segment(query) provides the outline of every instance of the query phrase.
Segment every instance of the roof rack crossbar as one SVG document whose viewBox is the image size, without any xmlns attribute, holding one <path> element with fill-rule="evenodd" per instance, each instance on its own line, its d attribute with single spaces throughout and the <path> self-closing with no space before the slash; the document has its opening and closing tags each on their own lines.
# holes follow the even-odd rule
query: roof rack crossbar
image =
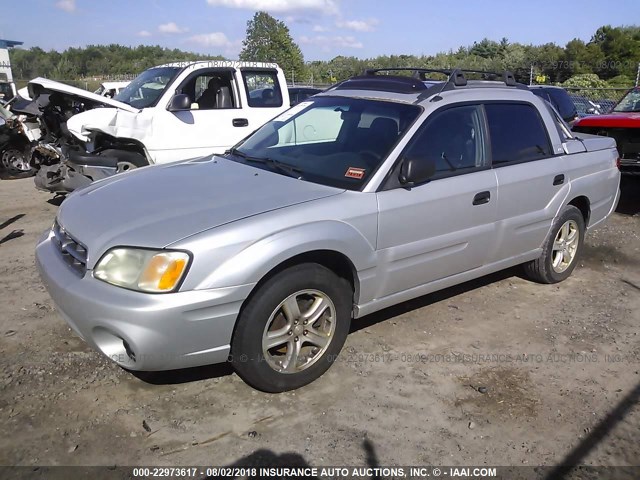
<svg viewBox="0 0 640 480">
<path fill-rule="evenodd" d="M 395 72 L 408 71 L 413 72 L 413 76 L 423 80 L 427 77 L 423 74 L 430 73 L 438 73 L 443 74 L 449 76 L 453 70 L 449 69 L 435 69 L 416 67 L 392 67 L 388 68 L 365 69 L 363 75 L 374 75 L 378 73 L 385 72 Z"/>
<path fill-rule="evenodd" d="M 455 86 L 462 86 L 466 85 L 466 73 L 483 74 L 485 80 L 500 80 L 508 86 L 516 86 L 515 78 L 512 72 L 508 71 L 499 72 L 473 69 L 434 69 L 418 67 L 395 67 L 391 68 L 383 68 L 367 69 L 363 72 L 365 76 L 373 76 L 379 73 L 386 72 L 408 71 L 413 72 L 413 76 L 425 81 L 427 73 L 439 73 L 449 76 L 448 82 L 452 81 Z"/>
<path fill-rule="evenodd" d="M 334 86 L 337 89 L 356 89 L 375 90 L 388 91 L 400 93 L 411 93 L 426 90 L 427 86 L 419 78 L 404 76 L 378 76 L 364 75 L 352 77 Z"/>
<path fill-rule="evenodd" d="M 481 80 L 501 81 L 508 87 L 528 89 L 524 85 L 517 83 L 512 72 L 506 71 L 501 73 L 481 70 L 463 69 L 433 69 L 417 67 L 396 67 L 394 68 L 385 68 L 365 69 L 362 75 L 352 77 L 334 85 L 329 89 L 357 89 L 386 91 L 400 93 L 420 93 L 417 102 L 436 94 L 432 101 L 437 101 L 441 99 L 440 94 L 445 91 L 473 85 L 468 83 L 469 81 L 465 74 L 480 74 L 484 76 Z M 401 71 L 413 72 L 412 76 L 400 75 L 378 75 L 384 72 L 403 72 Z M 435 80 L 426 76 L 430 73 L 436 73 L 446 75 L 446 80 Z"/>
</svg>

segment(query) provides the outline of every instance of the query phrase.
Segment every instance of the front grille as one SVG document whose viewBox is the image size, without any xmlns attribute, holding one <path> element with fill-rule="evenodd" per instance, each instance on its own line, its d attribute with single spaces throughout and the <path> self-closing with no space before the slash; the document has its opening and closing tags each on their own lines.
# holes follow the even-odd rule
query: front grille
<svg viewBox="0 0 640 480">
<path fill-rule="evenodd" d="M 54 238 L 53 239 L 54 243 L 58 248 L 63 258 L 68 265 L 81 276 L 84 276 L 86 271 L 87 251 L 86 247 L 70 236 L 56 220 L 53 227 Z"/>
</svg>

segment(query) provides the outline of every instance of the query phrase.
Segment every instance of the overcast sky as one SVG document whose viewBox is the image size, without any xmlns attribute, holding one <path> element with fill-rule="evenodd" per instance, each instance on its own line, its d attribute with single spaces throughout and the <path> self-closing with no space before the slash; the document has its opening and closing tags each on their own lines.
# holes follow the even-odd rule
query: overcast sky
<svg viewBox="0 0 640 480">
<path fill-rule="evenodd" d="M 0 24 L 0 38 L 24 42 L 24 48 L 37 47 L 60 50 L 92 44 L 157 45 L 214 55 L 220 54 L 230 58 L 237 58 L 246 30 L 246 23 L 257 10 L 264 10 L 286 23 L 307 60 L 327 60 L 339 55 L 367 58 L 385 54 L 432 54 L 469 45 L 485 37 L 496 40 L 506 37 L 512 42 L 540 44 L 550 42 L 563 46 L 571 39 L 578 38 L 588 41 L 598 27 L 607 24 L 618 26 L 640 21 L 640 2 L 636 0 L 589 0 L 577 1 L 539 0 L 523 2 L 502 0 L 467 0 L 458 2 L 422 0 L 106 0 L 22 0 L 3 2 Z"/>
</svg>

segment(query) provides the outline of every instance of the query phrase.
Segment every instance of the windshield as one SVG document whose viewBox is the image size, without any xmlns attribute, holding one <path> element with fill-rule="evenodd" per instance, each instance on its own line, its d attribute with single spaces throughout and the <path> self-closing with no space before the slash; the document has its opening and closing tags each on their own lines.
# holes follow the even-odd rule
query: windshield
<svg viewBox="0 0 640 480">
<path fill-rule="evenodd" d="M 613 109 L 614 112 L 636 112 L 640 111 L 640 88 L 635 88 L 627 93 Z"/>
<path fill-rule="evenodd" d="M 130 105 L 136 108 L 145 108 L 154 105 L 163 92 L 166 87 L 182 69 L 181 67 L 160 67 L 158 68 L 152 68 L 145 71 L 137 77 L 126 87 L 117 94 L 114 99 Z"/>
<path fill-rule="evenodd" d="M 565 121 L 572 121 L 578 113 L 576 107 L 567 93 L 563 90 L 559 88 L 534 88 L 536 87 L 530 89 L 534 94 L 550 102 L 559 113 Z"/>
<path fill-rule="evenodd" d="M 377 169 L 399 139 L 420 113 L 422 108 L 412 105 L 365 99 L 330 97 L 319 97 L 295 106 L 266 124 L 228 154 L 232 159 L 318 183 L 358 191 Z"/>
<path fill-rule="evenodd" d="M 13 117 L 14 116 L 10 111 L 0 104 L 0 118 L 4 119 L 5 121 Z"/>
</svg>

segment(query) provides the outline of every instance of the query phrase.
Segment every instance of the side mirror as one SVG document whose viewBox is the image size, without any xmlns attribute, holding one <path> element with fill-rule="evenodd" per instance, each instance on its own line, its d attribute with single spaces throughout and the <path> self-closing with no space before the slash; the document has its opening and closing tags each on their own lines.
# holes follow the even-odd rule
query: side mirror
<svg viewBox="0 0 640 480">
<path fill-rule="evenodd" d="M 184 94 L 175 94 L 172 98 L 167 108 L 168 111 L 172 112 L 186 110 L 190 110 L 191 106 L 191 101 L 188 95 Z"/>
<path fill-rule="evenodd" d="M 400 169 L 399 177 L 399 181 L 403 186 L 410 187 L 427 181 L 436 173 L 436 165 L 434 161 L 416 158 L 408 157 L 404 159 Z"/>
</svg>

